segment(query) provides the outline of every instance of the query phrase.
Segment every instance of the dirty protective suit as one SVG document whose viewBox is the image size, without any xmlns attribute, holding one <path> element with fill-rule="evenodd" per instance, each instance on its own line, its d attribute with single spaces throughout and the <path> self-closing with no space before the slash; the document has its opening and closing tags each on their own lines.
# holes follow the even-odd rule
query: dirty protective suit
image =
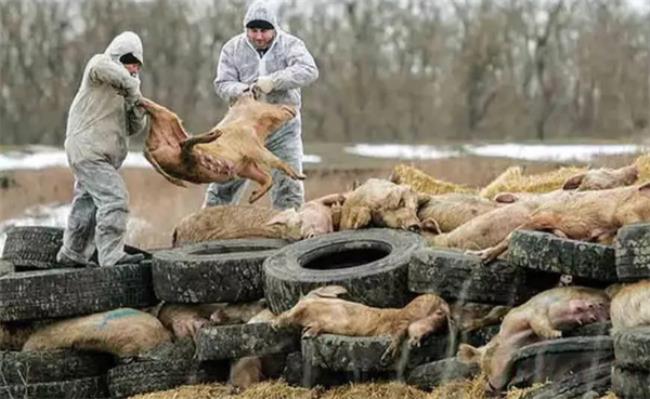
<svg viewBox="0 0 650 399">
<path fill-rule="evenodd" d="M 232 38 L 222 47 L 214 86 L 217 94 L 223 99 L 229 102 L 241 95 L 258 77 L 267 76 L 273 81 L 273 90 L 265 96 L 268 103 L 293 105 L 298 109 L 298 115 L 268 137 L 265 145 L 270 151 L 298 172 L 302 174 L 303 147 L 301 133 L 301 118 L 299 110 L 301 103 L 300 88 L 308 85 L 318 78 L 318 70 L 313 58 L 301 40 L 281 30 L 278 26 L 275 11 L 264 1 L 257 1 L 250 6 L 243 21 L 244 27 L 252 20 L 268 21 L 275 28 L 276 36 L 270 46 L 262 56 L 250 42 L 245 32 Z M 275 168 L 272 172 L 273 184 L 271 191 L 271 197 L 274 208 L 283 209 L 300 207 L 304 201 L 304 188 L 302 182 L 293 180 Z M 243 195 L 247 181 L 240 179 L 221 184 L 213 183 L 207 189 L 204 207 L 226 204 L 239 201 Z"/>
<path fill-rule="evenodd" d="M 124 245 L 128 215 L 128 193 L 124 182 L 118 171 L 127 155 L 128 136 L 143 132 L 148 126 L 148 119 L 143 109 L 135 104 L 141 96 L 139 79 L 129 73 L 119 60 L 121 56 L 131 52 L 142 64 L 143 60 L 143 49 L 141 39 L 133 32 L 124 32 L 114 38 L 103 54 L 95 54 L 86 65 L 80 86 L 69 110 L 66 134 L 65 149 L 69 164 L 75 177 L 74 196 L 64 235 L 63 245 L 57 256 L 58 262 L 86 264 L 96 245 L 98 253 L 98 261 L 101 266 L 111 266 L 128 258 L 124 251 Z"/>
</svg>

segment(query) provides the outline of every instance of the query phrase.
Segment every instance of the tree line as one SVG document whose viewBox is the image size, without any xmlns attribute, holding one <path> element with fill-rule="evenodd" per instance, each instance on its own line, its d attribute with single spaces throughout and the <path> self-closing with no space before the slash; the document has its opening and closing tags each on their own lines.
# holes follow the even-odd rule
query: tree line
<svg viewBox="0 0 650 399">
<path fill-rule="evenodd" d="M 303 133 L 306 141 L 355 142 L 427 142 L 480 140 L 637 139 L 647 133 L 650 114 L 650 14 L 621 0 L 289 0 L 279 1 L 281 26 L 304 40 L 316 60 L 322 76 L 303 92 Z M 188 130 L 197 134 L 217 123 L 227 107 L 213 92 L 212 82 L 220 49 L 229 38 L 243 30 L 242 20 L 248 3 L 244 0 L 0 0 L 0 144 L 38 143 L 60 145 L 64 142 L 67 110 L 78 87 L 85 64 L 94 53 L 102 52 L 113 37 L 123 30 L 135 30 L 144 40 L 145 67 L 141 75 L 143 94 L 171 108 L 182 117 Z"/>
</svg>

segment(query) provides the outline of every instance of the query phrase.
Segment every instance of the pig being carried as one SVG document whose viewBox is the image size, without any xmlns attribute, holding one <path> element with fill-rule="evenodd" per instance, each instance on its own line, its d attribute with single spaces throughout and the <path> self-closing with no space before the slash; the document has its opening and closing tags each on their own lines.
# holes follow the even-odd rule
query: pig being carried
<svg viewBox="0 0 650 399">
<path fill-rule="evenodd" d="M 522 305 L 511 310 L 504 318 L 499 332 L 488 344 L 480 348 L 476 348 L 466 344 L 461 344 L 458 351 L 459 360 L 466 363 L 477 363 L 488 378 L 488 391 L 498 392 L 506 387 L 511 376 L 511 360 L 516 352 L 524 346 L 548 339 L 560 338 L 563 330 L 574 328 L 581 325 L 609 319 L 609 297 L 604 291 L 594 289 L 574 286 L 557 288 L 543 292 L 535 296 Z"/>
<path fill-rule="evenodd" d="M 450 315 L 449 305 L 441 298 L 436 295 L 428 294 L 420 295 L 414 299 L 402 309 L 386 308 L 386 309 L 370 307 L 362 304 L 339 299 L 339 295 L 345 294 L 347 290 L 341 286 L 326 286 L 314 290 L 301 299 L 293 308 L 277 316 L 271 324 L 275 327 L 294 325 L 303 326 L 303 337 L 316 336 L 322 333 L 327 333 L 351 336 L 374 336 L 389 335 L 392 343 L 384 355 L 385 359 L 392 358 L 396 355 L 402 341 L 408 336 L 409 346 L 419 346 L 422 339 L 431 333 L 446 328 Z"/>
<path fill-rule="evenodd" d="M 226 182 L 237 176 L 256 181 L 260 186 L 248 200 L 252 204 L 268 191 L 272 184 L 270 168 L 279 169 L 294 179 L 305 179 L 304 175 L 298 173 L 270 152 L 265 146 L 266 137 L 297 115 L 295 110 L 292 106 L 268 104 L 255 100 L 252 92 L 248 92 L 237 99 L 220 123 L 205 134 L 190 137 L 184 129 L 179 118 L 171 111 L 148 99 L 141 100 L 141 104 L 151 115 L 151 128 L 145 143 L 145 156 L 158 172 L 173 184 L 184 186 L 183 180 L 198 183 Z"/>
</svg>

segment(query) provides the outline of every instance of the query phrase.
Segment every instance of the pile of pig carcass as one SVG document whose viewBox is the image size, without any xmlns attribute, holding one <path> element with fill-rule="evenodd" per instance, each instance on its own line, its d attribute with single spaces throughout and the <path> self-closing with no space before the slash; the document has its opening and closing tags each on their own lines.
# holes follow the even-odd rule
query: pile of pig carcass
<svg viewBox="0 0 650 399">
<path fill-rule="evenodd" d="M 398 379 L 427 390 L 454 379 L 483 375 L 486 394 L 496 395 L 510 388 L 546 383 L 531 390 L 526 398 L 579 397 L 614 391 L 620 398 L 650 398 L 650 224 L 650 184 L 633 185 L 638 174 L 632 166 L 619 170 L 592 170 L 573 177 L 557 190 L 539 194 L 506 192 L 487 199 L 471 193 L 426 194 L 389 180 L 371 179 L 351 191 L 313 200 L 296 210 L 277 211 L 255 206 L 217 206 L 189 215 L 174 229 L 172 248 L 154 251 L 143 263 L 106 268 L 64 269 L 53 260 L 62 238 L 61 229 L 24 227 L 9 231 L 0 266 L 0 342 L 2 353 L 0 392 L 2 397 L 122 397 L 194 383 L 229 382 L 235 391 L 267 378 L 282 378 L 296 386 L 336 385 L 351 381 Z"/>
</svg>

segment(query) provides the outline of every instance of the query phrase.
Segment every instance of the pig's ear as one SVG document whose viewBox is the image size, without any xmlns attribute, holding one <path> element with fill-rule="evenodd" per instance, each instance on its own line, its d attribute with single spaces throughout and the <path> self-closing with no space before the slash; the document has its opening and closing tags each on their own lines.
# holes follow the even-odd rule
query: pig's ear
<svg viewBox="0 0 650 399">
<path fill-rule="evenodd" d="M 578 188 L 582 182 L 586 175 L 586 173 L 582 173 L 571 177 L 564 182 L 562 189 L 565 190 L 573 190 Z"/>
<path fill-rule="evenodd" d="M 650 182 L 646 182 L 639 187 L 639 190 L 642 194 L 650 196 Z"/>
<path fill-rule="evenodd" d="M 300 220 L 298 215 L 295 209 L 291 208 L 286 210 L 285 210 L 274 216 L 266 223 L 267 226 L 280 225 L 286 225 L 288 226 Z"/>
<path fill-rule="evenodd" d="M 422 206 L 427 204 L 431 200 L 431 196 L 427 194 L 417 192 L 417 198 L 418 208 Z"/>
<path fill-rule="evenodd" d="M 459 361 L 465 364 L 480 364 L 481 350 L 470 345 L 464 344 L 460 344 L 457 354 L 457 357 Z"/>
<path fill-rule="evenodd" d="M 442 234 L 441 228 L 437 222 L 434 218 L 428 218 L 423 221 L 422 222 L 422 230 L 435 234 Z"/>
<path fill-rule="evenodd" d="M 494 198 L 494 201 L 498 203 L 514 203 L 518 201 L 519 200 L 518 196 L 513 193 L 509 193 L 505 192 L 507 193 L 501 193 L 497 194 Z"/>
</svg>

